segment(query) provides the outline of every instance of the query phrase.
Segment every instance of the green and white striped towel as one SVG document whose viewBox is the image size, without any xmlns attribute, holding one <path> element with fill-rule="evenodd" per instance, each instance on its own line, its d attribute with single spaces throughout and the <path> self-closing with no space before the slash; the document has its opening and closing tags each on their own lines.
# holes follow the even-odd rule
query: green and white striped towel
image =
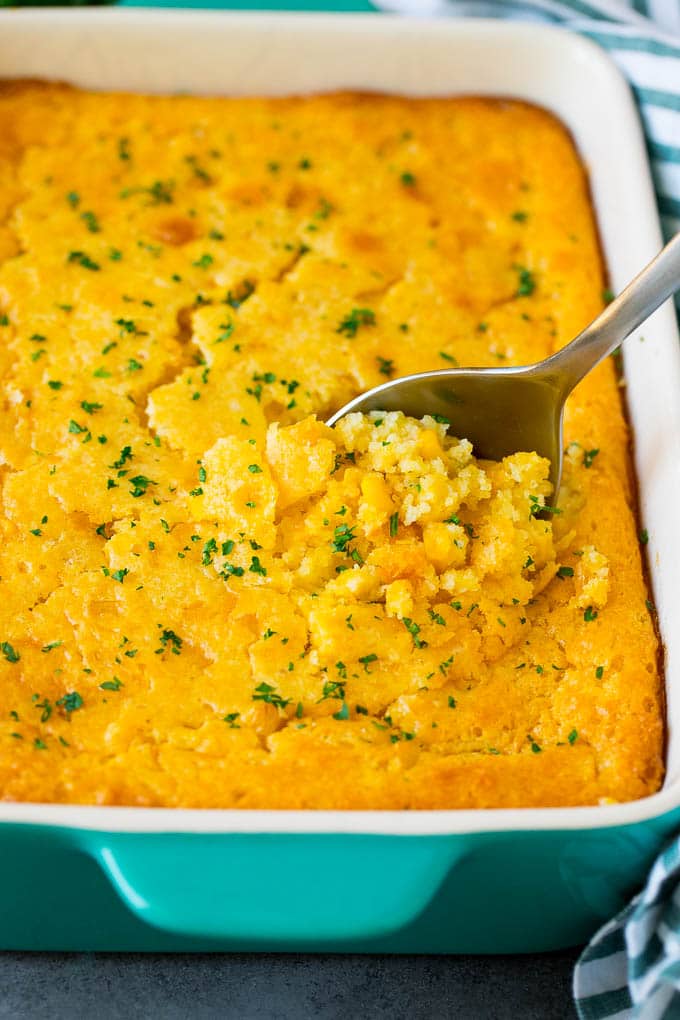
<svg viewBox="0 0 680 1020">
<path fill-rule="evenodd" d="M 581 955 L 574 973 L 574 996 L 578 1013 L 582 1020 L 626 1020 L 636 1018 L 643 1020 L 676 1020 L 680 1015 L 680 839 L 676 838 L 656 860 L 644 890 L 614 919 L 598 931 Z"/>
<path fill-rule="evenodd" d="M 667 238 L 680 229 L 680 0 L 372 0 L 384 10 L 422 16 L 483 16 L 559 23 L 588 36 L 605 48 L 629 80 L 638 102 L 650 156 L 662 225 Z M 595 935 L 581 956 L 574 973 L 574 999 L 581 1020 L 680 1020 L 680 836 L 658 857 L 643 891 L 616 917 Z"/>
</svg>

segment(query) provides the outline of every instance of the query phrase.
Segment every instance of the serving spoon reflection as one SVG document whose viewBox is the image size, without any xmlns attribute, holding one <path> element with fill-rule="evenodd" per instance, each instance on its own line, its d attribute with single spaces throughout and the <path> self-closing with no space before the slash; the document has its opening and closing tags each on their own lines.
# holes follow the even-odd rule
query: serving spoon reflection
<svg viewBox="0 0 680 1020">
<path fill-rule="evenodd" d="M 471 441 L 476 456 L 496 460 L 519 451 L 536 452 L 550 461 L 550 480 L 554 487 L 553 501 L 557 498 L 562 472 L 563 450 L 562 430 L 565 401 L 578 382 L 601 361 L 618 347 L 625 338 L 680 287 L 680 234 L 677 234 L 604 311 L 573 340 L 549 358 L 531 365 L 518 367 L 438 370 L 414 374 L 388 381 L 360 395 L 345 405 L 328 420 L 330 427 L 351 412 L 400 411 L 411 417 L 440 416 L 447 420 L 451 434 Z"/>
</svg>

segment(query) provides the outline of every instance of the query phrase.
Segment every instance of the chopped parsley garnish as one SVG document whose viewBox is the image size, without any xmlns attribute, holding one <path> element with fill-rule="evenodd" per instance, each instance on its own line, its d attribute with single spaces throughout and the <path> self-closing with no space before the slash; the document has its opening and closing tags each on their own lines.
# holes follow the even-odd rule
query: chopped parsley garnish
<svg viewBox="0 0 680 1020">
<path fill-rule="evenodd" d="M 583 618 L 585 622 L 591 622 L 595 620 L 599 615 L 597 610 L 593 609 L 593 606 L 588 606 L 585 610 L 583 614 Z"/>
<path fill-rule="evenodd" d="M 398 511 L 390 515 L 389 522 L 389 531 L 390 537 L 396 537 L 398 533 L 399 523 L 399 516 Z"/>
<path fill-rule="evenodd" d="M 251 561 L 249 568 L 249 572 L 250 572 L 264 576 L 266 576 L 267 572 L 266 568 L 263 567 L 260 561 L 258 556 L 252 556 Z"/>
<path fill-rule="evenodd" d="M 410 618 L 406 617 L 402 617 L 402 622 L 405 627 L 412 637 L 415 648 L 422 648 L 427 646 L 427 642 L 423 641 L 419 636 L 421 627 L 417 623 Z"/>
<path fill-rule="evenodd" d="M 414 187 L 416 183 L 416 178 L 414 174 L 408 171 L 401 172 L 400 178 L 401 184 L 406 187 Z"/>
<path fill-rule="evenodd" d="M 177 655 L 181 654 L 182 644 L 182 640 L 172 629 L 162 628 L 160 638 L 160 646 L 154 653 L 159 655 L 169 649 L 173 654 Z M 159 628 L 162 626 L 159 624 Z"/>
<path fill-rule="evenodd" d="M 221 574 L 225 579 L 229 576 L 233 576 L 240 577 L 244 575 L 244 568 L 239 566 L 235 566 L 231 564 L 226 564 L 221 572 Z"/>
<path fill-rule="evenodd" d="M 337 526 L 334 530 L 334 537 L 331 543 L 332 550 L 339 553 L 344 552 L 349 554 L 349 544 L 355 537 L 356 526 L 351 527 L 344 523 Z"/>
<path fill-rule="evenodd" d="M 262 473 L 262 469 L 259 465 L 255 464 L 248 465 L 248 470 L 251 474 L 255 474 Z"/>
<path fill-rule="evenodd" d="M 387 359 L 377 355 L 376 360 L 378 364 L 379 373 L 389 378 L 394 372 L 394 363 L 392 359 Z"/>
<path fill-rule="evenodd" d="M 252 701 L 262 701 L 266 703 L 271 704 L 278 708 L 284 709 L 289 704 L 291 699 L 283 699 L 281 695 L 276 691 L 276 687 L 265 682 L 263 682 L 256 687 L 252 697 Z"/>
<path fill-rule="evenodd" d="M 578 731 L 574 728 L 569 734 L 567 739 L 570 745 L 573 745 L 576 741 L 578 737 Z"/>
<path fill-rule="evenodd" d="M 84 702 L 80 694 L 76 691 L 66 693 L 62 698 L 57 700 L 56 704 L 64 709 L 69 714 L 83 707 Z"/>
<path fill-rule="evenodd" d="M 595 675 L 597 679 L 602 679 L 604 672 L 604 667 L 600 665 L 596 667 L 595 671 Z"/>
<path fill-rule="evenodd" d="M 373 310 L 366 308 L 354 308 L 340 323 L 336 329 L 336 333 L 344 334 L 351 338 L 355 337 L 359 329 L 366 326 L 374 326 L 376 322 L 375 314 Z"/>
<path fill-rule="evenodd" d="M 556 507 L 546 504 L 541 504 L 537 496 L 532 495 L 529 497 L 531 506 L 530 504 L 529 517 L 536 516 L 542 512 L 546 512 L 552 514 L 561 514 L 562 510 Z"/>
<path fill-rule="evenodd" d="M 124 446 L 121 451 L 118 459 L 110 466 L 115 469 L 119 469 L 123 468 L 124 464 L 132 458 L 132 450 L 130 446 Z"/>
<path fill-rule="evenodd" d="M 233 334 L 235 327 L 233 321 L 225 324 L 220 324 L 219 329 L 222 331 L 214 342 L 214 344 L 219 344 L 229 339 Z"/>
<path fill-rule="evenodd" d="M 52 705 L 49 699 L 45 698 L 41 701 L 38 701 L 38 695 L 33 695 L 34 707 L 42 710 L 40 718 L 40 722 L 47 722 L 52 714 Z"/>
<path fill-rule="evenodd" d="M 449 695 L 447 699 L 447 703 L 449 708 L 451 709 L 455 709 L 457 704 L 456 700 L 453 696 Z"/>
<path fill-rule="evenodd" d="M 521 210 L 516 210 L 511 215 L 511 219 L 516 222 L 523 223 L 527 221 L 528 217 L 528 213 Z"/>
<path fill-rule="evenodd" d="M 319 205 L 314 215 L 315 219 L 326 220 L 333 210 L 333 205 L 325 198 L 320 198 Z"/>
<path fill-rule="evenodd" d="M 536 284 L 533 273 L 527 268 L 521 267 L 517 267 L 519 275 L 519 281 L 516 293 L 517 297 L 525 296 L 529 296 L 534 292 Z"/>
<path fill-rule="evenodd" d="M 214 262 L 213 256 L 205 252 L 201 257 L 191 264 L 195 267 L 203 269 L 207 269 Z"/>
<path fill-rule="evenodd" d="M 330 699 L 344 700 L 345 696 L 345 684 L 341 681 L 328 681 L 323 684 L 322 696 L 317 703 Z"/>
<path fill-rule="evenodd" d="M 120 194 L 120 198 L 126 198 L 136 194 L 144 193 L 148 195 L 150 200 L 149 205 L 171 204 L 173 200 L 174 182 L 157 180 L 148 188 L 143 187 L 128 189 L 124 189 Z"/>
<path fill-rule="evenodd" d="M 17 663 L 21 657 L 19 652 L 15 650 L 9 642 L 5 641 L 0 644 L 0 651 L 8 663 Z"/>
<path fill-rule="evenodd" d="M 94 261 L 83 251 L 71 251 L 67 258 L 67 263 L 76 263 L 89 270 L 94 271 L 98 271 L 100 268 L 99 264 Z"/>
<path fill-rule="evenodd" d="M 639 540 L 642 545 L 647 545 L 649 541 L 649 535 L 647 529 L 642 529 L 639 534 Z"/>
<path fill-rule="evenodd" d="M 244 280 L 239 289 L 235 294 L 230 289 L 227 293 L 225 300 L 225 304 L 236 310 L 255 292 L 255 285 L 251 280 Z"/>
<path fill-rule="evenodd" d="M 240 712 L 233 712 L 224 716 L 223 719 L 224 722 L 228 723 L 229 728 L 241 728 L 236 722 L 240 715 Z"/>
<path fill-rule="evenodd" d="M 595 448 L 590 450 L 584 451 L 583 458 L 583 464 L 585 468 L 590 468 L 599 452 L 599 448 Z"/>
<path fill-rule="evenodd" d="M 373 653 L 360 657 L 358 661 L 364 665 L 364 671 L 368 673 L 371 671 L 367 668 L 370 664 L 376 662 L 378 658 L 377 654 Z"/>
<path fill-rule="evenodd" d="M 115 675 L 112 680 L 103 682 L 99 685 L 100 689 L 110 691 L 118 691 L 123 685 L 122 681 Z"/>
<path fill-rule="evenodd" d="M 96 215 L 90 211 L 81 212 L 81 218 L 90 232 L 95 233 L 100 232 L 100 226 Z"/>
<path fill-rule="evenodd" d="M 561 579 L 574 576 L 574 569 L 568 566 L 560 566 L 558 570 L 556 575 Z"/>
<path fill-rule="evenodd" d="M 129 481 L 133 488 L 129 490 L 131 497 L 138 498 L 145 494 L 149 485 L 156 485 L 156 482 L 142 475 L 137 475 L 130 478 Z"/>
<path fill-rule="evenodd" d="M 98 411 L 102 409 L 103 405 L 99 403 L 89 402 L 83 399 L 80 406 L 86 413 L 90 414 L 94 414 Z"/>
<path fill-rule="evenodd" d="M 211 564 L 213 555 L 217 552 L 217 543 L 215 538 L 211 538 L 204 544 L 202 552 L 202 564 L 206 566 Z"/>
<path fill-rule="evenodd" d="M 120 326 L 120 335 L 121 337 L 126 333 L 133 335 L 148 335 L 139 331 L 134 320 L 128 319 L 122 317 L 115 320 L 116 325 Z M 105 348 L 102 353 L 109 353 Z"/>
</svg>

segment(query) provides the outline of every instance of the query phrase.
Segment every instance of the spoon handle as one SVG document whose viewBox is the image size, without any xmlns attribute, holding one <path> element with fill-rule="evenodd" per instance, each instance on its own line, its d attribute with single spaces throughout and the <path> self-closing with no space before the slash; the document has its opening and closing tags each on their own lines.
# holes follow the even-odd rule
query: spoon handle
<svg viewBox="0 0 680 1020">
<path fill-rule="evenodd" d="M 680 288 L 680 234 L 679 232 L 609 305 L 606 309 L 573 340 L 544 363 L 553 378 L 557 378 L 565 397 L 586 374 L 621 344 L 626 337 L 666 300 Z"/>
</svg>

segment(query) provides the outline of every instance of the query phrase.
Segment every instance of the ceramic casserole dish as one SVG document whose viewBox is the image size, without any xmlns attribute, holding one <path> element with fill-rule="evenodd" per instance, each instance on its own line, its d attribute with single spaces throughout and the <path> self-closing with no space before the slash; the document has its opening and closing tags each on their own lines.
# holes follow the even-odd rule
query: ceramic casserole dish
<svg viewBox="0 0 680 1020">
<path fill-rule="evenodd" d="M 675 521 L 680 498 L 680 351 L 673 312 L 668 304 L 624 348 L 628 409 L 633 428 L 641 516 L 649 535 L 649 570 L 665 654 L 668 718 L 667 779 L 659 794 L 633 803 L 586 808 L 419 812 L 206 811 L 0 803 L 0 948 L 41 950 L 320 950 L 382 952 L 510 952 L 550 950 L 583 941 L 625 902 L 668 835 L 680 824 L 680 639 L 680 542 Z M 613 289 L 621 287 L 660 247 L 661 236 L 641 130 L 629 88 L 611 62 L 595 45 L 559 29 L 485 21 L 409 22 L 382 16 L 238 15 L 223 13 L 48 9 L 0 12 L 0 78 L 52 78 L 84 87 L 165 93 L 277 95 L 343 88 L 425 95 L 481 94 L 520 98 L 549 108 L 570 128 L 591 177 L 594 205 Z"/>
</svg>

